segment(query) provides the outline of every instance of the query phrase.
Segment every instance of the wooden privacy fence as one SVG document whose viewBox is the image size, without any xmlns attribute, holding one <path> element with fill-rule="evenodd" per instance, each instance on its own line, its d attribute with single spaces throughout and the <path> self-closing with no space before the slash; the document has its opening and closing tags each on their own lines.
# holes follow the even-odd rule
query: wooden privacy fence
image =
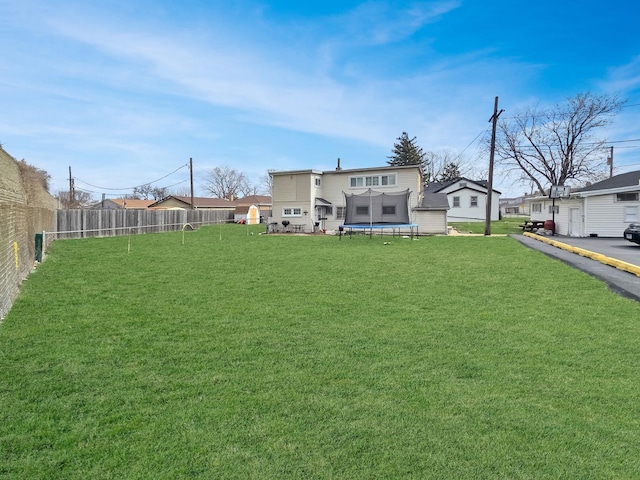
<svg viewBox="0 0 640 480">
<path fill-rule="evenodd" d="M 114 209 L 70 209 L 66 210 L 57 210 L 57 232 L 45 232 L 49 240 L 53 235 L 56 239 L 114 236 L 132 234 L 180 231 L 187 222 L 195 228 L 201 225 L 221 223 L 225 223 L 233 220 L 233 210 L 136 210 Z"/>
</svg>

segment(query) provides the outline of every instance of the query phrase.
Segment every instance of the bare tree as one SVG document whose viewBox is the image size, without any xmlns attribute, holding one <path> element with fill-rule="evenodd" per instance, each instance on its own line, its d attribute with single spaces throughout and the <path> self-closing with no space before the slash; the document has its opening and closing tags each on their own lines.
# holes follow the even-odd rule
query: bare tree
<svg viewBox="0 0 640 480">
<path fill-rule="evenodd" d="M 239 193 L 244 197 L 255 195 L 259 195 L 260 193 L 260 189 L 259 185 L 256 185 L 249 182 L 247 182 L 239 188 Z"/>
<path fill-rule="evenodd" d="M 245 191 L 247 191 L 248 182 L 244 174 L 241 172 L 226 166 L 222 167 L 216 167 L 209 171 L 205 179 L 205 183 L 204 188 L 210 193 L 218 198 L 224 198 L 230 200 L 234 200 Z"/>
<path fill-rule="evenodd" d="M 167 187 L 154 187 L 151 191 L 151 195 L 152 195 L 154 200 L 158 201 L 164 198 L 168 195 L 168 191 Z"/>
<path fill-rule="evenodd" d="M 263 174 L 261 178 L 261 182 L 263 190 L 267 195 L 272 196 L 273 188 L 273 177 L 271 173 L 271 171 L 268 171 Z"/>
<path fill-rule="evenodd" d="M 453 175 L 460 177 L 470 175 L 473 169 L 469 164 L 468 160 L 460 155 L 448 150 L 440 151 L 427 151 L 425 155 L 424 168 L 425 181 L 427 182 L 448 180 Z"/>
<path fill-rule="evenodd" d="M 73 197 L 71 197 L 69 191 L 58 191 L 55 196 L 59 201 L 63 209 L 67 209 L 78 208 L 85 206 L 93 202 L 93 199 L 91 193 L 79 190 L 74 188 L 73 193 Z"/>
<path fill-rule="evenodd" d="M 133 191 L 132 198 L 136 199 L 149 200 L 150 197 L 157 201 L 167 196 L 168 191 L 167 187 L 153 187 L 149 184 L 135 187 Z"/>
<path fill-rule="evenodd" d="M 177 196 L 189 197 L 191 194 L 191 189 L 189 186 L 183 185 L 183 186 L 173 189 L 171 193 L 167 193 Z"/>
<path fill-rule="evenodd" d="M 615 96 L 603 95 L 596 96 L 588 92 L 567 99 L 566 103 L 549 110 L 528 109 L 525 113 L 500 121 L 498 127 L 498 136 L 496 142 L 496 157 L 508 170 L 519 170 L 542 191 L 551 185 L 563 185 L 569 180 L 583 182 L 597 175 L 606 166 L 603 153 L 606 140 L 595 138 L 594 134 L 597 129 L 611 123 L 614 115 L 621 109 L 625 102 Z"/>
</svg>

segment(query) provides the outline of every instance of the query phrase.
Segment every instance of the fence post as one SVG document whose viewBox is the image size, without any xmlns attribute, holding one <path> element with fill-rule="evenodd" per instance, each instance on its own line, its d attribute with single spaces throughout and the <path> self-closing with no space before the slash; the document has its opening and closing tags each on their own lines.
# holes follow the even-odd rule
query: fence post
<svg viewBox="0 0 640 480">
<path fill-rule="evenodd" d="M 36 233 L 35 236 L 35 261 L 40 262 L 42 261 L 43 245 L 43 234 L 41 233 Z"/>
</svg>

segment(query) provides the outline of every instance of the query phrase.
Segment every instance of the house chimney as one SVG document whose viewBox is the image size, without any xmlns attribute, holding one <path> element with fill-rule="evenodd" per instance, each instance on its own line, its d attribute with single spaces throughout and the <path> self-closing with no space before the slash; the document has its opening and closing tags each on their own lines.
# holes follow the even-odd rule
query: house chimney
<svg viewBox="0 0 640 480">
<path fill-rule="evenodd" d="M 341 169 L 340 163 L 340 159 L 338 156 L 337 163 L 336 171 L 340 171 Z"/>
</svg>

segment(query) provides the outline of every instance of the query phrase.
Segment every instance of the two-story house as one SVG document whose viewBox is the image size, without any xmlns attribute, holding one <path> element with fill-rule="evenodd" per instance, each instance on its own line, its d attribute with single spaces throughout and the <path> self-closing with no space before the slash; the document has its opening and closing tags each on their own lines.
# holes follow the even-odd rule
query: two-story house
<svg viewBox="0 0 640 480">
<path fill-rule="evenodd" d="M 273 183 L 273 207 L 270 222 L 281 226 L 285 222 L 289 231 L 311 232 L 320 230 L 335 231 L 343 224 L 345 217 L 345 194 L 364 193 L 370 189 L 379 192 L 395 193 L 409 190 L 409 209 L 412 223 L 418 226 L 418 232 L 422 234 L 446 234 L 448 204 L 442 195 L 424 195 L 422 189 L 422 175 L 419 167 L 414 165 L 408 166 L 391 166 L 355 169 L 337 169 L 328 171 L 312 170 L 279 171 L 271 172 Z"/>
</svg>

